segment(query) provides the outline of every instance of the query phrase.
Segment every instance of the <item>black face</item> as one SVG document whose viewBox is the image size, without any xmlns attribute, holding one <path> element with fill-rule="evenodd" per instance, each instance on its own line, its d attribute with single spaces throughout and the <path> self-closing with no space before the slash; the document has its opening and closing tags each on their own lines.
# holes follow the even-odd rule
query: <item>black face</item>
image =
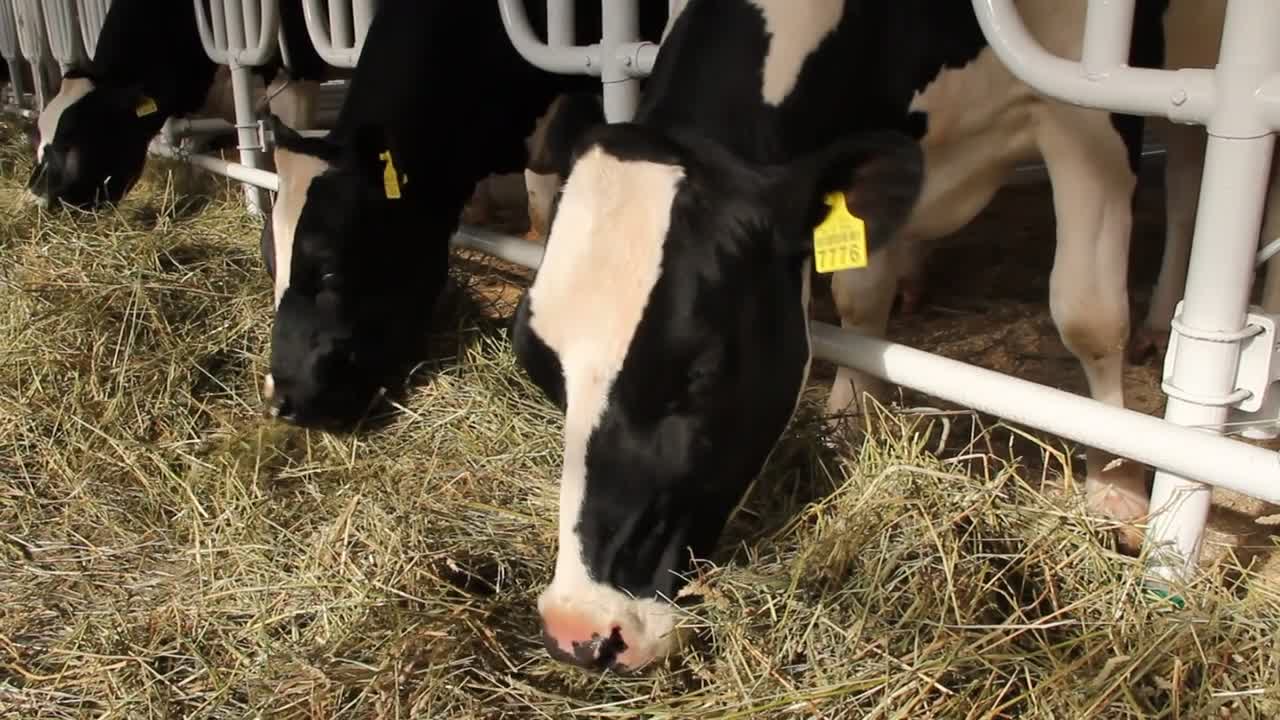
<svg viewBox="0 0 1280 720">
<path fill-rule="evenodd" d="M 69 74 L 62 91 L 39 122 L 40 132 L 36 143 L 39 157 L 28 182 L 28 190 L 52 207 L 64 203 L 85 209 L 120 201 L 140 177 L 145 163 L 148 143 L 163 122 L 162 114 L 137 92 L 107 87 L 94 87 L 81 95 L 89 79 Z"/>
<path fill-rule="evenodd" d="M 581 556 L 557 562 L 557 575 L 540 602 L 548 634 L 563 652 L 566 634 L 590 627 L 604 639 L 617 627 L 624 648 L 612 659 L 625 665 L 654 645 L 654 621 L 628 627 L 628 612 L 606 619 L 599 609 L 675 596 L 693 557 L 709 557 L 731 511 L 760 470 L 795 410 L 809 366 L 807 299 L 813 232 L 827 215 L 826 197 L 836 192 L 865 224 L 869 250 L 884 246 L 911 209 L 921 185 L 921 156 L 913 140 L 896 134 L 869 135 L 839 143 L 785 167 L 752 168 L 707 139 L 620 124 L 591 132 L 559 198 L 543 263 L 516 317 L 513 346 L 532 380 L 566 412 L 562 518 L 574 517 L 571 528 L 561 527 L 561 552 Z"/>
<path fill-rule="evenodd" d="M 408 190 L 402 186 L 399 198 L 387 198 L 382 152 L 376 144 L 359 143 L 351 152 L 321 149 L 333 166 L 310 182 L 293 237 L 288 286 L 282 295 L 273 326 L 270 363 L 277 416 L 297 425 L 336 430 L 349 428 L 368 413 L 380 387 L 392 382 L 419 349 L 420 331 L 444 280 L 448 250 L 447 239 L 434 249 L 415 222 Z M 277 143 L 317 151 L 274 119 Z"/>
</svg>

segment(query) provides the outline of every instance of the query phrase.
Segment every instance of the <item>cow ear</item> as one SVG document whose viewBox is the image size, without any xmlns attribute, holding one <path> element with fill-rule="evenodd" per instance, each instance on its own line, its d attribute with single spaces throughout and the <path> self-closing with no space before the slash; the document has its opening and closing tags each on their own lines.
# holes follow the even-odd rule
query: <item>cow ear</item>
<svg viewBox="0 0 1280 720">
<path fill-rule="evenodd" d="M 274 144 L 292 152 L 301 152 L 305 142 L 304 136 L 288 126 L 275 113 L 265 112 L 263 118 L 264 126 L 271 133 Z"/>
<path fill-rule="evenodd" d="M 561 178 L 566 177 L 575 157 L 575 149 L 580 139 L 594 128 L 606 123 L 601 99 L 591 93 L 567 93 L 558 96 L 540 120 L 529 145 L 528 171 L 541 175 L 557 175 Z"/>
<path fill-rule="evenodd" d="M 411 183 L 412 179 L 406 171 L 400 149 L 391 139 L 381 125 L 369 124 L 358 128 L 354 135 L 354 141 L 348 150 L 350 154 L 345 163 L 349 167 L 353 167 L 377 188 L 377 192 L 389 200 L 399 200 L 405 192 L 405 187 Z"/>
<path fill-rule="evenodd" d="M 782 217 L 782 236 L 786 253 L 813 253 L 815 233 L 836 223 L 861 221 L 865 237 L 867 255 L 885 246 L 905 223 L 919 196 L 923 180 L 924 158 L 918 143 L 908 136 L 893 131 L 881 131 L 846 137 L 792 163 L 781 176 L 782 187 L 773 186 L 777 211 Z M 802 239 L 801 247 L 795 247 L 794 238 Z M 845 209 L 855 220 L 848 220 Z"/>
</svg>

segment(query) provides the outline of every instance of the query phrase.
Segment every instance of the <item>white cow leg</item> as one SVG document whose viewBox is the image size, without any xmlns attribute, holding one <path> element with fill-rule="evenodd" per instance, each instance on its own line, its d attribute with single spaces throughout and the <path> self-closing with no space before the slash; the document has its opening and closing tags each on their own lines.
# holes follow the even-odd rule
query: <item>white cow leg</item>
<svg viewBox="0 0 1280 720">
<path fill-rule="evenodd" d="M 1081 362 L 1093 399 L 1124 408 L 1123 375 L 1124 354 L 1128 333 L 1127 265 L 1132 222 L 1131 198 L 1137 181 L 1128 166 L 1124 145 L 1105 113 L 1056 105 L 1048 107 L 1037 137 L 1051 177 L 1057 226 L 1057 247 L 1050 282 L 1050 310 L 1063 342 Z M 1087 453 L 1086 494 L 1091 511 L 1127 524 L 1145 517 L 1149 502 L 1145 487 L 1145 467 L 1091 447 Z M 1141 532 L 1129 525 L 1120 532 L 1121 545 L 1132 551 L 1141 546 Z"/>
<path fill-rule="evenodd" d="M 1165 175 L 1166 201 L 1165 244 L 1159 273 L 1145 320 L 1132 338 L 1128 353 L 1130 362 L 1141 363 L 1154 352 L 1161 361 L 1167 348 L 1173 312 L 1184 293 L 1202 174 L 1206 135 L 1202 128 L 1156 121 L 1167 148 Z"/>
<path fill-rule="evenodd" d="M 874 337 L 884 337 L 897 285 L 898 274 L 887 251 L 882 251 L 871 256 L 867 268 L 837 272 L 831 278 L 831 288 L 833 297 L 843 328 Z M 836 428 L 849 421 L 866 400 L 865 395 L 882 403 L 887 394 L 887 384 L 878 378 L 857 370 L 841 366 L 832 385 L 827 404 L 827 413 L 833 415 L 832 426 Z"/>
</svg>

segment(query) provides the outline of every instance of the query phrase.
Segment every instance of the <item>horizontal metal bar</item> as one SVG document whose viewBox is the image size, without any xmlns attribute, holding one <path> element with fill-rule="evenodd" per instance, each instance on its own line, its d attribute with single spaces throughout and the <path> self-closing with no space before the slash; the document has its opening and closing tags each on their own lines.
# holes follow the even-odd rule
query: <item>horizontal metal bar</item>
<svg viewBox="0 0 1280 720">
<path fill-rule="evenodd" d="M 1087 397 L 1026 381 L 881 339 L 864 336 L 823 323 L 811 323 L 815 356 L 872 374 L 883 379 L 970 408 L 1020 423 L 1176 474 L 1275 503 L 1280 503 L 1280 454 L 1213 433 L 1175 425 L 1143 413 L 1107 405 Z"/>
<path fill-rule="evenodd" d="M 1107 405 L 1084 396 L 1026 381 L 895 343 L 857 334 L 820 322 L 812 322 L 811 329 L 815 357 L 867 372 L 883 379 L 958 404 L 1036 428 L 1152 466 L 1272 502 L 1280 503 L 1280 454 L 1209 432 L 1177 426 L 1143 413 Z M 464 227 L 452 238 L 455 246 L 483 252 L 534 269 L 540 264 L 544 246 L 526 240 L 473 227 Z"/>
<path fill-rule="evenodd" d="M 454 246 L 486 253 L 502 260 L 530 268 L 535 268 L 540 264 L 544 248 L 541 244 L 474 226 L 461 225 L 451 240 Z"/>
<path fill-rule="evenodd" d="M 153 154 L 179 160 L 228 178 L 273 192 L 278 192 L 279 182 L 277 174 L 269 171 L 249 167 L 243 164 L 230 162 L 203 154 L 182 152 L 163 142 L 153 142 L 150 149 Z"/>
</svg>

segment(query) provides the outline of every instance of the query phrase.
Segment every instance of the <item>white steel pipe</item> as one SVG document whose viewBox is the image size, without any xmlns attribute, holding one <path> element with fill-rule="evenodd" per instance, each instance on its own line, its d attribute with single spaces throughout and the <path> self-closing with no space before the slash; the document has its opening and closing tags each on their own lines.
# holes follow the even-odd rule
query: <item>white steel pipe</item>
<svg viewBox="0 0 1280 720">
<path fill-rule="evenodd" d="M 605 61 L 601 71 L 603 87 L 603 106 L 605 118 L 609 122 L 629 121 L 633 117 L 639 101 L 639 78 L 627 70 L 626 63 L 633 60 L 624 56 L 624 46 L 629 44 L 635 46 L 639 38 L 639 15 L 636 0 L 602 0 L 602 37 L 600 54 Z"/>
<path fill-rule="evenodd" d="M 566 74 L 601 75 L 601 63 L 600 44 L 581 46 L 552 46 L 539 40 L 530 23 L 522 0 L 496 0 L 499 4 L 500 13 L 504 27 L 515 49 L 527 62 L 548 72 Z"/>
<path fill-rule="evenodd" d="M 454 246 L 486 253 L 499 259 L 533 269 L 539 266 L 543 252 L 543 245 L 534 242 L 495 232 L 476 226 L 461 225 L 451 240 Z"/>
<path fill-rule="evenodd" d="M 31 70 L 34 85 L 35 107 L 37 111 L 42 110 L 51 99 L 57 85 L 56 70 L 49 46 L 42 5 L 40 0 L 12 0 L 20 50 Z"/>
<path fill-rule="evenodd" d="M 1280 502 L 1280 454 L 1220 436 L 1173 425 L 1150 415 L 1101 403 L 1090 398 L 1022 380 L 877 338 L 863 336 L 816 321 L 810 325 L 815 356 L 878 376 L 884 380 L 1126 457 L 1273 502 Z"/>
<path fill-rule="evenodd" d="M 658 45 L 638 39 L 638 11 L 634 0 L 603 0 L 602 41 L 588 45 L 571 45 L 559 46 L 542 42 L 533 30 L 522 0 L 497 0 L 504 27 L 513 46 L 527 62 L 546 71 L 561 74 L 580 74 L 603 77 L 607 119 L 611 104 L 625 110 L 633 78 L 642 78 L 650 73 L 658 51 Z M 612 90 L 608 87 L 616 82 L 621 86 Z M 632 113 L 622 113 L 628 120 Z M 617 99 L 609 99 L 612 93 Z"/>
<path fill-rule="evenodd" d="M 356 66 L 371 22 L 377 7 L 375 0 L 328 0 L 327 11 L 322 0 L 303 0 L 304 21 L 311 41 L 317 52 L 326 63 L 335 67 L 352 68 Z"/>
<path fill-rule="evenodd" d="M 1082 69 L 1087 76 L 1097 78 L 1105 77 L 1114 70 L 1127 66 L 1136 0 L 1093 0 L 1089 6 L 1086 19 L 1081 60 Z"/>
<path fill-rule="evenodd" d="M 182 161 L 216 174 L 271 192 L 278 192 L 279 181 L 276 173 L 231 162 L 204 154 L 184 152 L 162 141 L 152 143 L 150 150 L 153 154 Z"/>
<path fill-rule="evenodd" d="M 78 0 L 78 15 L 82 42 L 87 58 L 92 59 L 95 55 L 97 42 L 112 0 Z"/>
<path fill-rule="evenodd" d="M 553 47 L 562 46 L 572 46 L 575 42 L 575 0 L 546 0 L 547 32 L 548 44 Z"/>
<path fill-rule="evenodd" d="M 1121 113 L 1168 117 L 1176 122 L 1204 124 L 1212 113 L 1216 96 L 1212 70 L 1199 68 L 1181 69 L 1176 71 L 1116 66 L 1103 73 L 1086 74 L 1079 63 L 1061 58 L 1048 52 L 1031 36 L 1018 13 L 1013 0 L 972 0 L 980 26 L 997 57 L 1027 84 L 1048 95 L 1075 105 Z M 1113 41 L 1121 36 L 1103 29 L 1094 31 L 1094 42 L 1099 43 L 1108 36 Z M 1098 12 L 1099 0 L 1091 0 L 1089 14 Z M 1126 58 L 1129 37 L 1124 35 Z"/>
<path fill-rule="evenodd" d="M 881 339 L 865 336 L 821 322 L 810 323 L 815 357 L 867 372 L 895 384 L 910 387 L 924 393 L 1146 463 L 1192 477 L 1211 480 L 1217 485 L 1280 504 L 1280 454 L 1199 430 L 1172 425 L 1153 416 L 1095 401 L 1091 398 L 1026 381 Z M 479 251 L 535 270 L 544 254 L 542 244 L 465 225 L 452 237 L 453 246 Z"/>
<path fill-rule="evenodd" d="M 216 62 L 233 68 L 238 65 L 252 67 L 263 65 L 269 61 L 277 50 L 276 38 L 280 28 L 278 0 L 192 0 L 195 6 L 197 27 L 206 54 Z M 207 6 L 210 14 L 205 12 Z"/>
<path fill-rule="evenodd" d="M 1280 72 L 1280 46 L 1273 41 L 1280 28 L 1280 5 L 1273 0 L 1231 0 L 1227 7 L 1219 61 L 1214 72 L 1220 89 L 1219 104 L 1209 122 L 1204 170 L 1183 304 L 1174 328 L 1178 340 L 1166 362 L 1166 421 L 1219 433 L 1231 414 L 1226 398 L 1234 392 L 1244 326 L 1275 143 L 1274 134 L 1239 137 L 1236 132 L 1249 132 L 1250 122 L 1234 116 L 1256 113 L 1254 92 L 1262 75 Z M 1210 507 L 1211 487 L 1202 483 L 1223 484 L 1217 475 L 1203 477 L 1181 472 L 1157 471 L 1151 499 L 1152 517 L 1149 538 L 1152 577 L 1161 584 L 1188 576 L 1198 562 L 1203 531 Z"/>
<path fill-rule="evenodd" d="M 76 0 L 45 0 L 44 9 L 44 19 L 51 53 L 63 73 L 72 68 L 80 66 L 86 58 L 80 25 L 79 13 Z"/>
</svg>

